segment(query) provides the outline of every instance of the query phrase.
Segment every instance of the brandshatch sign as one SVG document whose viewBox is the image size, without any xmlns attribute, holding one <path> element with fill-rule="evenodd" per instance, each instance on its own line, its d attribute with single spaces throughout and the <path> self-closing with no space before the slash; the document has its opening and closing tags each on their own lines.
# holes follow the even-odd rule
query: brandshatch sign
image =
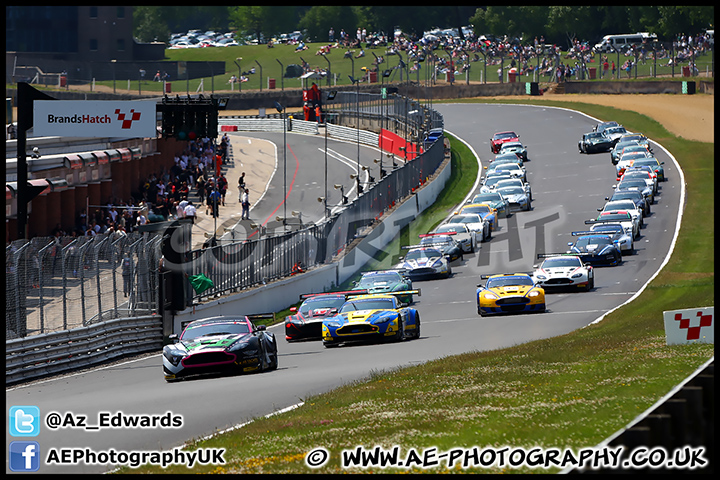
<svg viewBox="0 0 720 480">
<path fill-rule="evenodd" d="M 108 137 L 157 137 L 157 101 L 47 101 L 35 100 L 34 104 L 33 117 L 33 136 Z"/>
</svg>

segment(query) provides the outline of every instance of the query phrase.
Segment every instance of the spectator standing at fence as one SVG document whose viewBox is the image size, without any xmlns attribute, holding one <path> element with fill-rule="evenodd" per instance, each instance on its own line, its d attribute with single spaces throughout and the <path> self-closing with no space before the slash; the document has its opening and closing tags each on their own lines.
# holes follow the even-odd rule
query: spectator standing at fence
<svg viewBox="0 0 720 480">
<path fill-rule="evenodd" d="M 243 192 L 241 198 L 241 202 L 242 210 L 241 219 L 248 219 L 249 221 L 249 209 L 250 205 L 249 198 L 249 191 L 246 187 Z"/>
<path fill-rule="evenodd" d="M 246 184 L 245 183 L 245 172 L 242 172 L 238 180 L 238 190 L 239 194 L 238 198 L 238 202 L 241 203 L 242 196 L 244 192 Z"/>
<path fill-rule="evenodd" d="M 122 260 L 122 268 L 123 286 L 124 296 L 127 297 L 129 296 L 131 290 L 132 274 L 132 261 L 128 254 L 125 254 Z"/>
</svg>

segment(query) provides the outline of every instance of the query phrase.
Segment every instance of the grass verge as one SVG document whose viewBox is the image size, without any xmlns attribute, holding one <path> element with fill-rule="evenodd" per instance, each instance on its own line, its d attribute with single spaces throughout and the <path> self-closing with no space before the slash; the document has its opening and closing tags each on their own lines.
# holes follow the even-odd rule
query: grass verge
<svg viewBox="0 0 720 480">
<path fill-rule="evenodd" d="M 713 345 L 666 346 L 662 311 L 714 305 L 714 144 L 688 141 L 671 136 L 661 125 L 641 115 L 603 106 L 562 102 L 559 106 L 580 110 L 600 119 L 612 119 L 663 144 L 682 165 L 688 187 L 683 222 L 672 259 L 637 300 L 609 314 L 601 323 L 561 336 L 494 351 L 472 352 L 450 356 L 413 367 L 372 373 L 369 378 L 340 387 L 328 393 L 307 398 L 302 407 L 281 415 L 257 419 L 239 430 L 189 444 L 187 450 L 216 447 L 225 449 L 225 465 L 215 466 L 121 469 L 121 473 L 370 473 L 411 472 L 444 473 L 455 470 L 470 473 L 554 473 L 559 469 L 523 468 L 505 470 L 492 466 L 480 469 L 446 469 L 441 462 L 435 469 L 349 470 L 340 467 L 340 453 L 358 446 L 391 448 L 399 444 L 401 460 L 411 447 L 419 451 L 435 447 L 438 453 L 461 447 L 533 447 L 577 449 L 596 445 L 634 419 L 715 354 Z M 454 174 L 440 199 L 408 228 L 410 237 L 433 227 L 463 198 L 472 184 L 474 159 L 460 142 L 452 140 L 452 155 Z M 305 455 L 314 447 L 327 448 L 331 460 L 320 469 L 311 469 L 305 465 Z M 369 268 L 383 268 L 391 255 L 387 255 Z"/>
</svg>

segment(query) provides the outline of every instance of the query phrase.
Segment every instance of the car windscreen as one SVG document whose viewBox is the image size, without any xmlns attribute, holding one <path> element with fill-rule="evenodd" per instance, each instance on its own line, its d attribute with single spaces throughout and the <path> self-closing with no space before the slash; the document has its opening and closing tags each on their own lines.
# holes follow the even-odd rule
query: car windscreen
<svg viewBox="0 0 720 480">
<path fill-rule="evenodd" d="M 578 258 L 574 257 L 555 257 L 553 258 L 548 258 L 542 263 L 541 268 L 551 268 L 574 267 L 578 267 L 582 266 L 582 262 Z"/>
<path fill-rule="evenodd" d="M 475 214 L 471 215 L 467 214 L 465 215 L 458 215 L 453 218 L 453 222 L 458 223 L 466 224 L 471 223 L 482 223 L 482 220 L 479 215 Z"/>
<path fill-rule="evenodd" d="M 507 286 L 517 286 L 521 285 L 526 286 L 531 286 L 534 284 L 531 277 L 523 275 L 510 275 L 512 276 L 493 277 L 489 278 L 486 284 L 486 288 L 493 288 Z"/>
<path fill-rule="evenodd" d="M 463 213 L 472 213 L 482 215 L 480 214 L 485 214 L 490 213 L 490 209 L 487 205 L 484 205 L 480 206 L 471 206 L 463 207 L 462 212 Z"/>
<path fill-rule="evenodd" d="M 497 193 L 489 193 L 487 194 L 479 194 L 474 197 L 473 202 L 479 203 L 498 202 L 502 202 L 502 196 Z"/>
<path fill-rule="evenodd" d="M 250 333 L 250 329 L 247 322 L 242 321 L 237 323 L 233 322 L 222 322 L 202 324 L 195 326 L 188 326 L 182 334 L 181 339 L 184 340 L 189 340 L 205 336 L 222 335 L 237 335 Z"/>
<path fill-rule="evenodd" d="M 505 132 L 503 133 L 498 133 L 494 135 L 493 139 L 497 140 L 511 138 L 515 138 L 518 136 L 513 132 Z"/>
<path fill-rule="evenodd" d="M 397 283 L 401 281 L 400 275 L 396 272 L 389 272 L 378 274 L 366 275 L 362 277 L 358 285 L 359 289 L 368 288 L 377 285 L 387 285 Z"/>
<path fill-rule="evenodd" d="M 617 233 L 624 233 L 624 228 L 619 224 L 596 224 L 591 230 L 598 233 L 606 233 L 610 234 Z"/>
<path fill-rule="evenodd" d="M 576 247 L 581 248 L 587 247 L 590 245 L 603 246 L 607 245 L 612 244 L 611 238 L 604 236 L 588 236 L 586 237 L 580 237 L 577 241 L 575 245 Z"/>
<path fill-rule="evenodd" d="M 393 300 L 389 298 L 375 298 L 371 299 L 355 299 L 349 300 L 343 304 L 338 313 L 343 313 L 360 310 L 393 310 L 395 307 Z"/>
<path fill-rule="evenodd" d="M 345 301 L 345 295 L 340 296 L 320 296 L 307 299 L 300 307 L 299 312 L 304 315 L 308 315 L 311 310 L 315 310 L 321 308 L 339 308 Z"/>
<path fill-rule="evenodd" d="M 627 222 L 633 220 L 629 213 L 608 213 L 600 216 L 600 220 L 605 221 L 614 221 Z"/>
<path fill-rule="evenodd" d="M 451 232 L 460 233 L 467 233 L 467 227 L 462 224 L 458 224 L 448 224 L 441 226 L 436 229 L 436 233 L 453 233 Z"/>
<path fill-rule="evenodd" d="M 624 180 L 618 184 L 618 189 L 639 188 L 643 189 L 647 188 L 647 183 L 643 180 L 628 179 Z"/>
<path fill-rule="evenodd" d="M 608 202 L 605 207 L 604 210 L 608 211 L 613 210 L 635 210 L 637 207 L 635 203 L 630 200 L 615 200 L 617 201 Z"/>
<path fill-rule="evenodd" d="M 405 256 L 405 260 L 418 260 L 436 258 L 441 257 L 442 253 L 438 250 L 434 248 L 430 249 L 424 249 L 412 250 Z"/>
</svg>

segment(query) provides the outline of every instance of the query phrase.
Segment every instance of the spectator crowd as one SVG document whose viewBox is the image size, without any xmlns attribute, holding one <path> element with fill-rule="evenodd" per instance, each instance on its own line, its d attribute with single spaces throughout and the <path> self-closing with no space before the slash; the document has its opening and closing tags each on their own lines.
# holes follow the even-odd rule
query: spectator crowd
<svg viewBox="0 0 720 480">
<path fill-rule="evenodd" d="M 466 34 L 464 38 L 446 34 L 417 36 L 398 32 L 391 38 L 380 32 L 367 32 L 365 28 L 358 28 L 354 36 L 342 29 L 338 36 L 332 27 L 328 33 L 328 43 L 320 43 L 315 55 L 327 55 L 333 48 L 345 50 L 344 58 L 360 58 L 365 56 L 365 49 L 386 48 L 382 54 L 376 54 L 371 69 L 365 71 L 364 81 L 370 70 L 378 71 L 387 58 L 399 54 L 404 61 L 409 59 L 411 72 L 422 69 L 422 62 L 430 55 L 434 55 L 435 75 L 452 73 L 456 76 L 467 71 L 474 62 L 484 61 L 488 66 L 497 65 L 506 70 L 522 75 L 536 74 L 551 77 L 551 81 L 564 81 L 570 78 L 587 78 L 587 64 L 596 62 L 596 53 L 591 42 L 572 39 L 570 48 L 562 49 L 557 45 L 546 44 L 543 36 L 527 41 L 517 38 L 477 35 L 473 33 Z M 697 55 L 704 53 L 712 46 L 710 39 L 703 34 L 693 35 L 680 34 L 672 44 L 658 42 L 655 46 L 643 45 L 631 48 L 621 53 L 625 62 L 621 65 L 614 65 L 614 61 L 605 54 L 599 58 L 599 76 L 619 74 L 623 71 L 628 72 L 636 60 L 643 63 L 655 57 L 667 60 L 666 66 L 686 61 Z M 312 71 L 325 76 L 328 72 L 322 67 L 312 68 L 304 59 L 302 65 L 304 73 Z M 561 59 L 561 50 L 566 50 Z M 605 60 L 608 64 L 605 70 Z"/>
<path fill-rule="evenodd" d="M 138 230 L 140 226 L 152 222 L 172 220 L 182 218 L 196 218 L 205 206 L 204 214 L 218 216 L 220 207 L 224 206 L 228 183 L 221 169 L 221 165 L 226 161 L 229 148 L 229 137 L 225 133 L 218 144 L 206 137 L 187 142 L 184 148 L 176 154 L 172 166 L 153 173 L 140 182 L 131 198 L 125 199 L 116 197 L 108 200 L 108 205 L 91 207 L 91 211 L 81 210 L 72 229 L 62 226 L 58 223 L 52 231 L 52 236 L 94 236 L 100 234 L 112 233 L 119 236 Z"/>
</svg>

